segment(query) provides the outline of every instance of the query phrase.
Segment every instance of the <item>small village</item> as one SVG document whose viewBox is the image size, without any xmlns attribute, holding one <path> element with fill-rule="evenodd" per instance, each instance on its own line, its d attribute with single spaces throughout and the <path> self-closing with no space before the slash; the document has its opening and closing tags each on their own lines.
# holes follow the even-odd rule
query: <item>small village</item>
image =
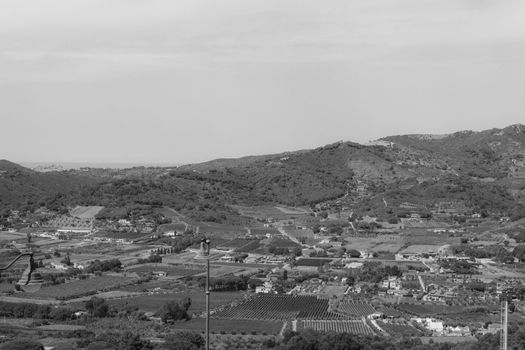
<svg viewBox="0 0 525 350">
<path fill-rule="evenodd" d="M 297 332 L 306 329 L 392 337 L 415 336 L 427 342 L 473 341 L 487 334 L 497 335 L 502 329 L 502 305 L 507 305 L 510 319 L 520 319 L 524 313 L 525 282 L 525 252 L 522 243 L 524 226 L 508 223 L 508 219 L 461 213 L 449 203 L 427 217 L 422 217 L 420 208 L 403 203 L 402 208 L 408 213 L 396 223 L 382 222 L 371 216 L 352 219 L 352 211 L 339 203 L 326 203 L 316 208 L 268 207 L 239 208 L 239 213 L 249 212 L 256 219 L 250 228 L 188 221 L 167 207 L 150 216 L 114 219 L 98 218 L 104 207 L 74 207 L 65 215 L 43 209 L 29 217 L 13 210 L 5 220 L 1 237 L 2 254 L 31 250 L 45 285 L 35 293 L 17 293 L 10 283 L 16 283 L 16 273 L 2 275 L 2 302 L 48 302 L 68 309 L 71 314 L 65 319 L 77 320 L 88 315 L 81 301 L 100 296 L 112 309 L 122 304 L 133 305 L 153 324 L 163 324 L 158 312 L 169 298 L 176 300 L 185 297 L 202 302 L 206 264 L 199 258 L 203 236 L 212 242 L 209 257 L 211 282 L 212 320 L 236 324 L 243 319 L 259 325 L 242 325 L 240 332 L 255 332 L 266 324 L 271 324 L 274 333 L 266 332 L 263 337 L 280 337 L 287 331 Z M 202 305 L 193 311 L 192 321 L 177 321 L 174 326 L 181 329 L 192 329 L 203 320 L 205 313 Z M 214 335 L 219 339 L 227 335 L 221 330 Z"/>
</svg>

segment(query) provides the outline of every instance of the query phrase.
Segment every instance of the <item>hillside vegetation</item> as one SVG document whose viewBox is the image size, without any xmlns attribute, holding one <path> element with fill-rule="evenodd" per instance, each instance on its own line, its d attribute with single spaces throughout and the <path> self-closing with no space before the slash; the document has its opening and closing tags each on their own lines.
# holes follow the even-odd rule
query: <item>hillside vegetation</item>
<svg viewBox="0 0 525 350">
<path fill-rule="evenodd" d="M 514 125 L 506 128 L 475 132 L 469 131 L 440 136 L 422 135 L 386 136 L 378 145 L 368 146 L 347 142 L 340 142 L 315 149 L 271 155 L 245 157 L 236 160 L 225 159 L 174 168 L 136 168 L 121 170 L 84 169 L 80 171 L 38 173 L 6 161 L 0 161 L 0 208 L 25 208 L 43 205 L 53 208 L 80 205 L 98 205 L 110 208 L 127 208 L 127 212 L 143 212 L 155 207 L 170 206 L 185 215 L 204 221 L 224 221 L 236 214 L 230 209 L 232 204 L 247 205 L 272 204 L 279 203 L 292 206 L 311 205 L 335 199 L 346 198 L 360 213 L 373 212 L 395 215 L 390 208 L 404 202 L 414 203 L 429 210 L 444 201 L 461 202 L 473 211 L 520 217 L 524 215 L 525 181 L 525 125 Z"/>
</svg>

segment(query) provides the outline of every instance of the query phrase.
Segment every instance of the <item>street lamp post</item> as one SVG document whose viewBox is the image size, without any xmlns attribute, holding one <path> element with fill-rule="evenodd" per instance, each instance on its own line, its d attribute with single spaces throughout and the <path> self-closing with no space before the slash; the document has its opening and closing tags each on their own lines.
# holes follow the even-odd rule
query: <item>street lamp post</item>
<svg viewBox="0 0 525 350">
<path fill-rule="evenodd" d="M 209 350 L 210 344 L 209 334 L 210 306 L 209 300 L 210 296 L 209 282 L 210 276 L 210 264 L 209 260 L 210 248 L 210 239 L 202 239 L 201 244 L 201 249 L 200 254 L 202 258 L 206 259 L 206 282 L 205 286 L 206 304 L 206 326 L 205 330 L 206 334 L 206 350 Z"/>
</svg>

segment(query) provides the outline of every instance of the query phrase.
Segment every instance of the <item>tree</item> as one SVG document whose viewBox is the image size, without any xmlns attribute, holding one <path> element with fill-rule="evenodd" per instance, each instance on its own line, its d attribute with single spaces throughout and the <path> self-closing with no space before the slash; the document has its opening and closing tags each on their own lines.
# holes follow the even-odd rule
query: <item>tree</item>
<svg viewBox="0 0 525 350">
<path fill-rule="evenodd" d="M 162 347 L 163 350 L 187 350 L 200 349 L 204 347 L 205 341 L 202 336 L 196 333 L 188 331 L 184 331 L 173 334 L 168 335 L 166 338 L 166 343 Z"/>
<path fill-rule="evenodd" d="M 292 251 L 292 254 L 297 257 L 300 256 L 302 256 L 302 249 L 299 247 L 294 247 Z"/>
<path fill-rule="evenodd" d="M 347 278 L 346 282 L 348 286 L 353 286 L 355 283 L 355 278 L 352 276 L 347 276 Z"/>
<path fill-rule="evenodd" d="M 352 258 L 359 258 L 361 255 L 361 253 L 355 249 L 350 249 L 347 251 L 347 255 L 351 257 Z"/>
<path fill-rule="evenodd" d="M 69 266 L 74 265 L 71 262 L 69 253 L 64 257 L 65 258 L 61 260 L 61 264 L 62 263 L 66 265 Z"/>
<path fill-rule="evenodd" d="M 191 304 L 191 298 L 185 298 L 178 302 L 174 300 L 168 302 L 162 307 L 158 313 L 161 318 L 162 322 L 166 323 L 171 321 L 188 320 L 192 317 L 187 313 L 187 312 Z"/>
<path fill-rule="evenodd" d="M 58 321 L 64 321 L 70 319 L 73 312 L 74 311 L 69 308 L 65 307 L 56 307 L 51 310 L 50 315 L 51 318 Z"/>
<path fill-rule="evenodd" d="M 514 257 L 515 257 L 521 261 L 525 261 L 525 245 L 519 245 L 514 248 L 512 253 Z"/>
<path fill-rule="evenodd" d="M 152 350 L 153 348 L 152 344 L 149 341 L 141 339 L 138 334 L 134 334 L 130 332 L 121 333 L 113 332 L 108 332 L 100 334 L 91 342 L 89 344 L 86 349 L 87 350 Z"/>
<path fill-rule="evenodd" d="M 92 316 L 97 317 L 106 317 L 108 313 L 109 309 L 109 307 L 103 298 L 96 297 L 92 297 L 91 299 L 87 301 L 85 305 L 87 310 Z"/>
</svg>

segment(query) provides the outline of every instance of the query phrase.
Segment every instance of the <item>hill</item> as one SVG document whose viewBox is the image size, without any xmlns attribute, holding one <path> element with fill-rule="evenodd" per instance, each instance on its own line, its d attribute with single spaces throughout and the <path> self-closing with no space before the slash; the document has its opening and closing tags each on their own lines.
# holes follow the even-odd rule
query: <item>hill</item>
<svg viewBox="0 0 525 350">
<path fill-rule="evenodd" d="M 474 177 L 485 178 L 525 177 L 523 171 L 525 167 L 525 125 L 517 124 L 501 129 L 492 129 L 479 132 L 463 131 L 447 135 L 407 135 L 386 137 L 381 140 L 390 142 L 402 151 L 408 154 L 416 152 L 431 156 L 435 160 L 443 161 L 443 165 L 459 173 Z"/>
<path fill-rule="evenodd" d="M 314 149 L 270 155 L 244 157 L 237 159 L 220 159 L 204 163 L 171 168 L 153 167 L 138 167 L 130 169 L 84 169 L 77 171 L 38 173 L 6 161 L 0 162 L 0 206 L 32 206 L 45 204 L 49 207 L 85 205 L 103 206 L 109 208 L 127 208 L 122 213 L 142 213 L 161 206 L 169 206 L 196 220 L 213 221 L 229 220 L 236 215 L 230 208 L 232 204 L 255 205 L 261 204 L 310 205 L 333 200 L 342 201 L 357 212 L 390 215 L 402 214 L 393 209 L 407 201 L 430 211 L 442 202 L 451 201 L 461 203 L 472 212 L 476 211 L 518 217 L 525 213 L 525 125 L 514 125 L 503 129 L 493 129 L 479 132 L 463 131 L 448 135 L 403 135 L 386 137 L 371 145 L 363 145 L 350 142 L 339 142 Z"/>
<path fill-rule="evenodd" d="M 0 160 L 0 209 L 8 208 L 13 209 L 27 209 L 34 208 L 44 205 L 50 207 L 61 207 L 64 203 L 56 202 L 56 198 L 63 194 L 78 190 L 84 186 L 89 186 L 96 183 L 95 179 L 66 172 L 59 172 L 39 173 L 6 160 Z"/>
</svg>

